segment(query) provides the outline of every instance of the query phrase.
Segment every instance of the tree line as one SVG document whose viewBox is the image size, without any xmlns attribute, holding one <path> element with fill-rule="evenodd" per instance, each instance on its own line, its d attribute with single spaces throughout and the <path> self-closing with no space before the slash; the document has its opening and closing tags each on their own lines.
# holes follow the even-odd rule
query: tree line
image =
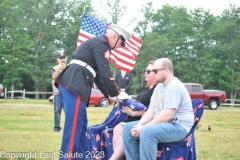
<svg viewBox="0 0 240 160">
<path fill-rule="evenodd" d="M 132 72 L 133 78 L 133 85 L 131 88 L 131 94 L 137 94 L 144 83 L 144 70 L 150 60 L 155 60 L 162 57 L 170 58 L 174 64 L 174 74 L 183 82 L 201 83 L 205 89 L 216 89 L 226 91 L 228 99 L 239 99 L 238 92 L 240 88 L 240 7 L 232 4 L 218 16 L 214 16 L 211 11 L 200 8 L 189 10 L 183 6 L 178 7 L 176 6 L 164 5 L 154 10 L 153 3 L 146 3 L 140 11 L 142 18 L 132 22 L 135 26 L 134 32 L 143 41 L 143 45 L 139 54 L 136 60 L 136 64 Z M 63 49 L 70 59 L 76 48 L 77 38 L 80 26 L 81 16 L 85 12 L 95 16 L 107 22 L 118 23 L 128 6 L 121 5 L 121 0 L 109 1 L 105 7 L 111 8 L 111 12 L 107 13 L 111 15 L 111 20 L 97 14 L 92 5 L 92 0 L 76 0 L 72 1 L 58 0 L 2 0 L 0 4 L 0 66 L 1 70 L 0 75 L 0 82 L 10 90 L 26 89 L 28 91 L 51 91 L 51 69 L 56 63 L 55 55 Z M 110 65 L 114 73 L 116 70 L 113 65 Z M 35 98 L 40 98 L 37 94 Z"/>
</svg>

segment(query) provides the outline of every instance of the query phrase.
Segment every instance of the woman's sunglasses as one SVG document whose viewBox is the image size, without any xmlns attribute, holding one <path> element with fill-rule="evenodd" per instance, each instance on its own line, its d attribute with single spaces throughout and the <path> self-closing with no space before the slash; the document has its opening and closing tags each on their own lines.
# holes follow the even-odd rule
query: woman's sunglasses
<svg viewBox="0 0 240 160">
<path fill-rule="evenodd" d="M 145 73 L 150 74 L 151 70 L 146 69 L 144 72 Z"/>
</svg>

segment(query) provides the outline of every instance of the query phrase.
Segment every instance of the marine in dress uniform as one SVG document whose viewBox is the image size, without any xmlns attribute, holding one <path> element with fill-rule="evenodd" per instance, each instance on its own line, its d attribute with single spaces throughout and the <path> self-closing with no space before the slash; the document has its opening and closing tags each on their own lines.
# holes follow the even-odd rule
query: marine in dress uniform
<svg viewBox="0 0 240 160">
<path fill-rule="evenodd" d="M 111 30 L 107 32 L 104 36 L 95 37 L 88 40 L 84 42 L 78 47 L 73 55 L 72 55 L 70 63 L 66 68 L 66 69 L 61 72 L 56 79 L 60 93 L 62 97 L 65 115 L 65 121 L 61 149 L 59 155 L 60 159 L 79 159 L 83 160 L 92 158 L 87 144 L 88 142 L 86 133 L 87 131 L 87 121 L 86 106 L 87 108 L 92 86 L 94 82 L 103 94 L 107 97 L 109 96 L 114 97 L 118 96 L 119 94 L 118 88 L 114 80 L 112 73 L 110 69 L 109 62 L 111 50 L 116 48 L 125 46 L 125 41 L 131 38 L 131 36 L 128 32 L 116 25 L 111 24 Z"/>
</svg>

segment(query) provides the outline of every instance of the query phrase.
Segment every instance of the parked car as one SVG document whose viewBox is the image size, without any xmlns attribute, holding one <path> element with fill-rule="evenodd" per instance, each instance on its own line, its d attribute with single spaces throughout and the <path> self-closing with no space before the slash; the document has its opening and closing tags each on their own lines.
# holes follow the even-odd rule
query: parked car
<svg viewBox="0 0 240 160">
<path fill-rule="evenodd" d="M 215 110 L 222 104 L 220 103 L 224 103 L 226 99 L 226 95 L 225 91 L 217 90 L 204 90 L 202 85 L 201 84 L 191 83 L 184 83 L 184 84 L 188 91 L 190 95 L 191 99 L 199 99 L 203 100 L 204 104 L 208 106 L 209 109 Z"/>
<path fill-rule="evenodd" d="M 113 104 L 114 100 L 110 98 L 106 98 L 101 92 L 99 89 L 92 89 L 89 102 L 89 105 L 91 105 L 103 107 L 107 107 L 111 104 Z M 49 102 L 53 104 L 54 102 L 54 97 L 53 95 L 49 97 Z"/>
<path fill-rule="evenodd" d="M 4 89 L 3 84 L 0 84 L 0 97 L 4 97 Z"/>
</svg>

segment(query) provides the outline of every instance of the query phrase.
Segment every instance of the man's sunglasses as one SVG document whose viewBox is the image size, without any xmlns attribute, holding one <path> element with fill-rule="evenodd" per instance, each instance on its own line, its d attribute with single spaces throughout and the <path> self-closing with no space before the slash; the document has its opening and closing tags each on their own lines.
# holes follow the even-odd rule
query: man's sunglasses
<svg viewBox="0 0 240 160">
<path fill-rule="evenodd" d="M 155 75 L 156 73 L 157 75 L 158 71 L 167 69 L 165 68 L 161 68 L 159 69 L 152 69 L 152 71 Z"/>
<path fill-rule="evenodd" d="M 125 47 L 125 39 L 122 35 L 118 36 L 120 37 L 122 41 L 121 46 L 124 47 Z"/>
<path fill-rule="evenodd" d="M 112 29 L 114 32 L 118 34 L 118 39 L 119 37 L 122 41 L 121 46 L 124 47 L 125 47 L 125 38 L 121 35 L 119 35 L 116 31 Z"/>
<path fill-rule="evenodd" d="M 150 74 L 151 70 L 146 69 L 144 72 L 145 73 Z"/>
</svg>

